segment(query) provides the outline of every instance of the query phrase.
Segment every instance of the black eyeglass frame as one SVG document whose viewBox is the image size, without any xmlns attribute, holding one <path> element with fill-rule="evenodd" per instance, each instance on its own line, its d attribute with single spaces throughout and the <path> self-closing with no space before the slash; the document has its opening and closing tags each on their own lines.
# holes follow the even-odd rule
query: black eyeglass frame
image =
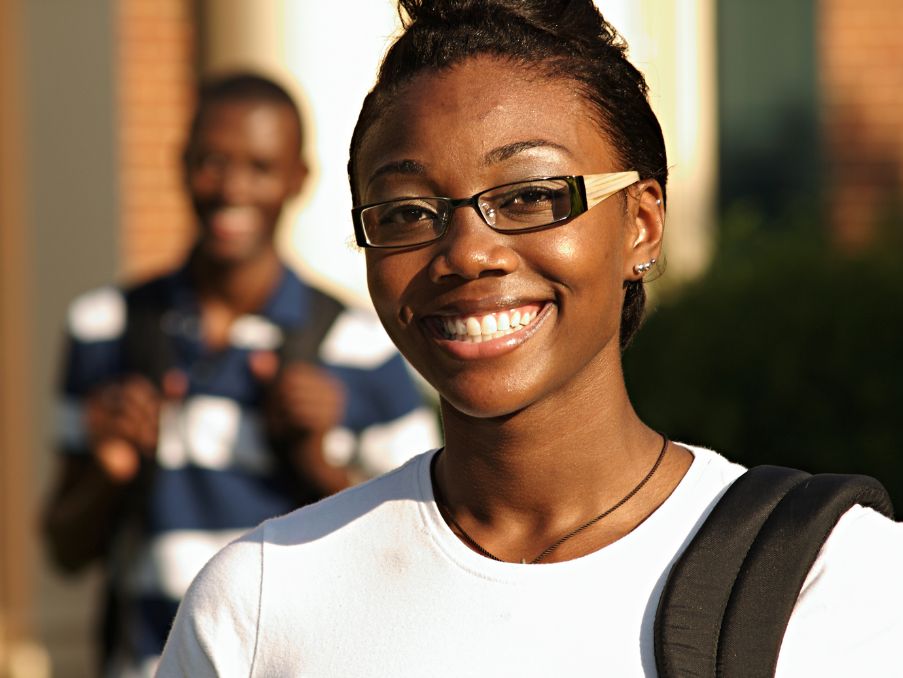
<svg viewBox="0 0 903 678">
<path fill-rule="evenodd" d="M 408 196 L 356 206 L 351 209 L 353 226 L 357 245 L 363 248 L 382 249 L 396 249 L 417 247 L 437 241 L 447 233 L 454 211 L 460 207 L 471 206 L 489 228 L 500 233 L 528 233 L 552 227 L 582 214 L 617 192 L 639 181 L 639 174 L 635 171 L 620 172 L 585 175 L 567 175 L 529 178 L 484 189 L 470 197 L 457 199 L 440 196 Z M 511 186 L 538 181 L 548 181 L 563 180 L 569 188 L 570 208 L 569 213 L 549 223 L 521 228 L 499 228 L 491 224 L 481 208 L 479 200 L 485 194 Z M 437 201 L 445 208 L 441 214 L 440 228 L 433 237 L 415 243 L 397 244 L 376 244 L 371 242 L 367 236 L 362 217 L 364 211 L 371 208 L 401 202 L 408 200 L 428 200 Z"/>
</svg>

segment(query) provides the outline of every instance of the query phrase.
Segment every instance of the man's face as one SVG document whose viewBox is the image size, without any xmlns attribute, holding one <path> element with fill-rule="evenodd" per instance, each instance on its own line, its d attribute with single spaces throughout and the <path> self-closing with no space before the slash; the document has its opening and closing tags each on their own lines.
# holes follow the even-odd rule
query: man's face
<svg viewBox="0 0 903 678">
<path fill-rule="evenodd" d="M 199 248 L 202 255 L 225 264 L 237 264 L 251 260 L 273 247 L 273 237 L 284 203 L 301 189 L 307 170 L 300 157 L 300 131 L 291 109 L 276 103 L 253 101 L 225 101 L 210 105 L 203 113 L 189 146 L 186 162 L 187 185 L 199 224 Z"/>
</svg>

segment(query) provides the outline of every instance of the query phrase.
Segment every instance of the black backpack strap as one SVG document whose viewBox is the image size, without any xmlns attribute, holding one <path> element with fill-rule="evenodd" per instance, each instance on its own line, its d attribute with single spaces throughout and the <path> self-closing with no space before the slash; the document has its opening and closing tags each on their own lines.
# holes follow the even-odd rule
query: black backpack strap
<svg viewBox="0 0 903 678">
<path fill-rule="evenodd" d="M 717 655 L 722 617 L 728 603 L 732 586 L 746 556 L 762 525 L 789 489 L 809 475 L 801 471 L 771 466 L 762 466 L 747 472 L 732 484 L 712 511 L 680 558 L 673 566 L 659 602 L 654 628 L 656 661 L 661 678 L 693 677 L 708 678 L 716 675 Z"/>
<path fill-rule="evenodd" d="M 284 332 L 283 342 L 278 351 L 280 366 L 284 367 L 295 362 L 319 363 L 319 353 L 320 347 L 336 320 L 345 308 L 340 302 L 316 288 L 310 287 L 309 310 L 306 324 L 293 328 L 283 328 Z M 315 502 L 325 496 L 320 488 L 315 487 L 305 478 L 300 476 L 295 466 L 289 460 L 291 447 L 288 440 L 278 437 L 270 437 L 270 444 L 283 470 L 282 478 L 287 484 L 288 490 L 298 506 Z"/>
<path fill-rule="evenodd" d="M 888 515 L 891 503 L 881 483 L 864 476 L 836 475 L 812 476 L 801 471 L 773 466 L 762 466 L 750 470 L 730 486 L 672 569 L 660 599 L 654 626 L 656 663 L 660 677 L 772 676 L 786 626 L 803 582 L 824 541 L 841 515 L 854 504 L 869 505 Z"/>
<path fill-rule="evenodd" d="M 311 362 L 318 362 L 318 355 L 320 346 L 337 318 L 345 308 L 338 300 L 315 288 L 309 287 L 310 296 L 309 317 L 307 323 L 295 329 L 289 330 L 283 340 L 282 346 L 279 352 L 281 365 L 298 361 Z"/>
<path fill-rule="evenodd" d="M 892 518 L 892 504 L 884 487 L 875 479 L 860 475 L 821 474 L 812 476 L 793 487 L 779 503 L 762 527 L 735 581 L 722 625 L 719 652 L 719 676 L 774 676 L 783 636 L 802 586 L 823 544 L 842 515 L 855 504 L 868 506 Z"/>
<path fill-rule="evenodd" d="M 176 364 L 172 337 L 164 331 L 164 320 L 168 310 L 160 288 L 162 284 L 159 280 L 125 291 L 127 316 L 123 340 L 123 364 L 127 372 L 140 374 L 159 387 L 166 372 Z"/>
</svg>

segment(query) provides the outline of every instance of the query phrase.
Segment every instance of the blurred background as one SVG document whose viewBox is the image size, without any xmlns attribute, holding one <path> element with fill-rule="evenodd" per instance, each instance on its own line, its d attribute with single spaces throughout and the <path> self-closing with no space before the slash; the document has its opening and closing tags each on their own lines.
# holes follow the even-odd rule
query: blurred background
<svg viewBox="0 0 903 678">
<path fill-rule="evenodd" d="M 634 62 L 645 72 L 667 137 L 671 166 L 665 260 L 652 276 L 649 320 L 625 358 L 628 383 L 641 415 L 677 440 L 708 445 L 744 463 L 784 463 L 814 471 L 855 470 L 879 476 L 903 507 L 903 461 L 897 431 L 903 404 L 903 268 L 897 264 L 903 228 L 903 2 L 891 0 L 597 0 L 602 11 L 627 38 Z M 303 0 L 0 0 L 0 539 L 0 678 L 91 675 L 91 626 L 98 576 L 64 580 L 46 566 L 37 538 L 37 510 L 47 489 L 54 434 L 54 388 L 66 305 L 77 293 L 108 282 L 137 280 L 178 263 L 193 234 L 192 218 L 182 190 L 179 160 L 197 78 L 228 69 L 255 69 L 277 78 L 302 100 L 307 119 L 309 161 L 315 172 L 307 191 L 286 217 L 279 239 L 284 253 L 304 274 L 353 304 L 367 304 L 361 255 L 349 244 L 347 145 L 362 98 L 373 82 L 376 66 L 398 24 L 389 0 L 319 3 Z"/>
</svg>

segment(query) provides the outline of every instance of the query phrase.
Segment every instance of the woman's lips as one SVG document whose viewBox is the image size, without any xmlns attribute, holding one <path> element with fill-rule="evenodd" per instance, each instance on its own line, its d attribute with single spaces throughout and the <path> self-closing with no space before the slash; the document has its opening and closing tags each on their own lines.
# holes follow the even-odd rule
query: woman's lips
<svg viewBox="0 0 903 678">
<path fill-rule="evenodd" d="M 430 324 L 437 330 L 441 338 L 455 342 L 480 343 L 508 336 L 528 327 L 537 317 L 544 305 L 539 303 L 531 303 L 525 305 L 489 313 L 434 316 L 429 319 Z"/>
</svg>

